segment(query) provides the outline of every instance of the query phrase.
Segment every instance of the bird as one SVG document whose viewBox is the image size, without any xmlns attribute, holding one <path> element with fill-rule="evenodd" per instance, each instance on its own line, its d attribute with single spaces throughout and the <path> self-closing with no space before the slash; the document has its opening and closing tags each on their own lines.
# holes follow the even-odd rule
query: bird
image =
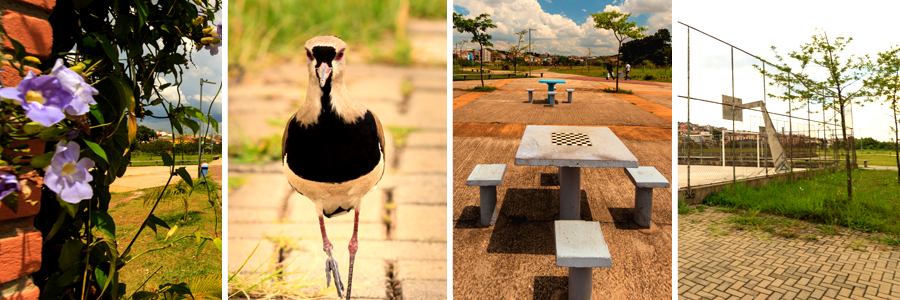
<svg viewBox="0 0 900 300">
<path fill-rule="evenodd" d="M 329 256 L 326 262 L 326 286 L 329 287 L 333 275 L 338 296 L 342 298 L 343 284 L 341 280 L 337 262 L 332 256 L 333 245 L 327 237 L 324 219 L 339 216 L 354 210 L 353 234 L 348 246 L 350 257 L 346 295 L 349 300 L 351 293 L 354 262 L 358 248 L 357 233 L 361 200 L 369 192 L 375 190 L 384 173 L 385 167 L 385 143 L 382 125 L 374 113 L 361 104 L 351 99 L 344 81 L 346 43 L 337 36 L 319 36 L 308 40 L 305 45 L 309 78 L 305 102 L 291 117 L 285 127 L 282 143 L 283 172 L 293 189 L 314 203 L 321 231 L 324 252 Z"/>
</svg>

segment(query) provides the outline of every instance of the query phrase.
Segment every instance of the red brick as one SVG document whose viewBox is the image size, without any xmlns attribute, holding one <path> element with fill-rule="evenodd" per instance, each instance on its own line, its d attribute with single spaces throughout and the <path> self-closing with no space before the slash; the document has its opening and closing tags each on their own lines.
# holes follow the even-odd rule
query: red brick
<svg viewBox="0 0 900 300">
<path fill-rule="evenodd" d="M 5 87 L 12 87 L 16 86 L 20 83 L 22 79 L 19 75 L 18 71 L 7 63 L 3 63 L 2 71 L 0 71 L 0 83 Z M 41 74 L 40 70 L 26 66 L 26 75 L 29 70 L 33 72 L 37 75 Z"/>
<path fill-rule="evenodd" d="M 46 12 L 51 13 L 56 4 L 56 0 L 18 0 L 18 2 L 26 3 L 35 6 L 40 9 Z"/>
<path fill-rule="evenodd" d="M 22 291 L 14 293 L 6 297 L 0 297 L 0 300 L 39 300 L 40 291 L 37 287 L 30 283 L 30 287 L 27 287 Z"/>
<path fill-rule="evenodd" d="M 45 59 L 49 57 L 51 50 L 53 38 L 52 28 L 48 21 L 16 12 L 6 9 L 2 19 L 2 24 L 9 35 L 21 43 L 25 48 L 27 53 Z M 13 49 L 12 44 L 5 36 L 3 39 L 3 45 L 5 49 Z"/>
<path fill-rule="evenodd" d="M 39 270 L 41 263 L 41 255 L 42 237 L 40 232 L 35 231 L 33 227 L 30 230 L 23 232 L 19 235 L 12 237 L 0 239 L 0 267 L 0 283 L 4 283 L 26 276 Z"/>
<path fill-rule="evenodd" d="M 26 198 L 19 192 L 17 212 L 13 212 L 10 208 L 5 205 L 0 204 L 0 221 L 33 216 L 39 212 L 40 208 L 41 188 L 33 183 L 29 183 L 32 192 L 29 198 Z"/>
</svg>

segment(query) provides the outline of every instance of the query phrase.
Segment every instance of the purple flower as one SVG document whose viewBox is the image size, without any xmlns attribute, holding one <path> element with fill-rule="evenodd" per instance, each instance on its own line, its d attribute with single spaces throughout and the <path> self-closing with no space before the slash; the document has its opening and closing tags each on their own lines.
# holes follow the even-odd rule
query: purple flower
<svg viewBox="0 0 900 300">
<path fill-rule="evenodd" d="M 217 25 L 216 30 L 212 32 L 212 37 L 215 37 L 220 38 L 219 43 L 206 45 L 205 48 L 206 49 L 210 51 L 210 54 L 214 56 L 218 54 L 218 49 L 221 45 L 222 27 L 222 23 L 221 23 Z"/>
<path fill-rule="evenodd" d="M 56 146 L 56 151 L 51 161 L 51 165 L 46 169 L 46 173 L 44 179 L 44 184 L 55 193 L 64 201 L 71 203 L 78 203 L 82 200 L 91 198 L 93 193 L 91 187 L 88 183 L 93 179 L 88 170 L 94 166 L 94 162 L 87 158 L 78 159 L 80 150 L 80 146 L 74 141 L 66 143 L 60 141 Z"/>
<path fill-rule="evenodd" d="M 8 171 L 0 170 L 0 199 L 4 198 L 10 194 L 15 191 L 16 192 L 21 191 L 16 175 L 6 172 Z"/>
<path fill-rule="evenodd" d="M 98 91 L 90 85 L 85 82 L 83 77 L 77 73 L 65 67 L 63 63 L 62 59 L 58 59 L 51 72 L 53 76 L 57 77 L 63 89 L 70 93 L 73 98 L 69 105 L 64 110 L 71 115 L 84 115 L 90 111 L 90 105 L 96 103 L 92 95 L 97 95 Z"/>
<path fill-rule="evenodd" d="M 70 93 L 61 88 L 60 82 L 56 77 L 50 76 L 35 76 L 33 72 L 29 71 L 25 78 L 21 81 L 17 87 L 7 87 L 0 89 L 0 97 L 14 100 L 22 106 L 28 118 L 46 127 L 52 126 L 65 118 L 63 110 L 72 101 L 72 97 Z"/>
</svg>

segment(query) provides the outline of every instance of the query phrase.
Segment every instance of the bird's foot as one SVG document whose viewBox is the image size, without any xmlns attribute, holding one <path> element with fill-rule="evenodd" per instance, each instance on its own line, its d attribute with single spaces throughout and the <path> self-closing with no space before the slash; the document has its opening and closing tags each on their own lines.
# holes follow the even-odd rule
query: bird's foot
<svg viewBox="0 0 900 300">
<path fill-rule="evenodd" d="M 326 287 L 330 287 L 331 278 L 334 277 L 334 281 L 336 290 L 339 298 L 343 298 L 342 294 L 344 289 L 343 283 L 341 279 L 337 262 L 334 258 L 329 256 L 329 257 L 326 261 L 326 283 L 327 283 Z"/>
</svg>

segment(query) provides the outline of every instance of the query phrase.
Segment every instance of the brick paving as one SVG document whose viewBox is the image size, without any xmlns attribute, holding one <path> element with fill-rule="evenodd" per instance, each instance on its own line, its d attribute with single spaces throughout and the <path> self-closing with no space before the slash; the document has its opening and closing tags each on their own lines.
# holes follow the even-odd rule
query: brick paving
<svg viewBox="0 0 900 300">
<path fill-rule="evenodd" d="M 728 226 L 724 219 L 735 215 L 707 208 L 705 212 L 679 216 L 678 247 L 678 294 L 681 299 L 900 299 L 900 275 L 897 270 L 900 259 L 900 251 L 895 247 L 885 245 L 873 239 L 885 236 L 840 228 L 838 235 L 828 235 L 815 228 L 815 224 L 800 222 L 800 231 L 795 238 L 787 238 L 758 231 L 737 230 Z"/>
<path fill-rule="evenodd" d="M 363 199 L 360 212 L 359 248 L 354 266 L 353 299 L 447 299 L 447 134 L 446 69 L 446 59 L 446 23 L 442 21 L 416 21 L 411 36 L 424 35 L 441 43 L 414 44 L 415 61 L 422 61 L 424 66 L 406 68 L 379 65 L 349 64 L 345 77 L 351 97 L 376 113 L 384 126 L 388 167 L 377 189 Z M 229 165 L 229 177 L 244 183 L 232 188 L 229 194 L 228 270 L 234 273 L 255 247 L 260 246 L 243 270 L 255 268 L 274 258 L 281 265 L 288 264 L 286 281 L 308 281 L 313 285 L 302 292 L 312 295 L 324 290 L 325 298 L 337 298 L 334 288 L 325 289 L 324 262 L 327 256 L 323 251 L 317 216 L 311 201 L 293 191 L 283 176 L 280 161 L 260 165 Z M 267 125 L 268 120 L 286 121 L 305 99 L 306 73 L 288 70 L 305 69 L 305 65 L 282 64 L 251 82 L 230 85 L 229 112 L 229 132 L 240 132 L 252 143 L 262 138 L 283 132 L 283 127 Z M 352 233 L 353 213 L 325 220 L 329 238 L 335 247 L 333 251 L 346 285 L 349 257 L 347 246 Z M 395 147 L 391 127 L 412 128 L 401 148 Z M 406 98 L 401 92 L 404 81 L 412 85 L 413 92 Z M 277 245 L 278 239 L 289 240 L 289 248 Z M 299 77 L 284 78 L 288 72 Z M 420 49 L 437 45 L 440 49 Z M 421 55 L 433 53 L 430 58 Z"/>
</svg>

